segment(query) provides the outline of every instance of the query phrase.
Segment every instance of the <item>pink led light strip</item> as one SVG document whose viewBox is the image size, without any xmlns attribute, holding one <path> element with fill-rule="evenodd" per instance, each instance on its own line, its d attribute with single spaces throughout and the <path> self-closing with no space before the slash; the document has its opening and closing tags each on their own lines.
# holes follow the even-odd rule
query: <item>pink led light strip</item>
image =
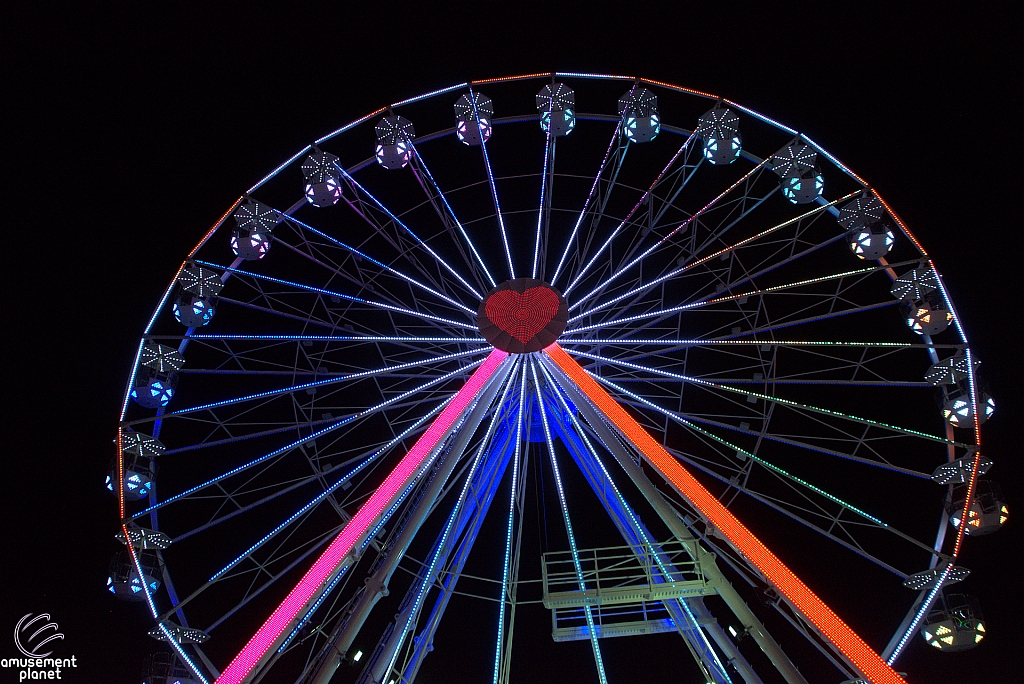
<svg viewBox="0 0 1024 684">
<path fill-rule="evenodd" d="M 415 478 L 426 460 L 478 395 L 509 354 L 495 348 L 374 493 L 359 510 L 278 607 L 217 679 L 215 684 L 241 684 L 281 641 L 296 619 L 305 612 L 336 573 L 349 553 Z"/>
</svg>

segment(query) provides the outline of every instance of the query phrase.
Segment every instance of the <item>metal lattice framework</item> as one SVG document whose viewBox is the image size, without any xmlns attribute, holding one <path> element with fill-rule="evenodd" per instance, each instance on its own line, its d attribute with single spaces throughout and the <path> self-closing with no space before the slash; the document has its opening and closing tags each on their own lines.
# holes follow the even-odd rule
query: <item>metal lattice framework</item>
<svg viewBox="0 0 1024 684">
<path fill-rule="evenodd" d="M 121 536 L 141 577 L 143 552 L 157 556 L 161 588 L 141 594 L 157 623 L 151 635 L 170 644 L 197 682 L 330 681 L 341 661 L 365 663 L 360 682 L 414 681 L 453 596 L 472 597 L 494 614 L 492 682 L 509 682 L 517 614 L 562 602 L 563 637 L 589 640 L 598 681 L 606 681 L 601 638 L 639 631 L 677 631 L 707 682 L 762 681 L 701 598 L 716 593 L 788 682 L 806 681 L 726 577 L 774 592 L 773 606 L 846 677 L 873 682 L 902 682 L 891 667 L 946 584 L 967 575 L 955 565 L 964 537 L 941 504 L 951 482 L 970 487 L 991 461 L 981 456 L 979 422 L 955 432 L 933 403 L 936 384 L 974 381 L 976 363 L 929 254 L 873 188 L 808 138 L 751 110 L 705 93 L 641 79 L 578 74 L 541 74 L 460 84 L 380 109 L 308 145 L 241 196 L 186 258 L 145 329 L 122 408 L 115 473 L 123 483 L 127 453 L 160 463 L 147 500 L 133 503 L 120 493 Z M 515 278 L 532 278 L 555 287 L 568 305 L 564 333 L 542 351 L 513 355 L 490 346 L 479 333 L 477 315 L 488 292 Z M 854 616 L 889 641 L 864 640 L 820 598 L 822 576 L 798 576 L 786 564 L 795 537 L 813 549 L 822 572 L 853 565 L 865 580 L 841 591 L 866 608 L 902 606 L 890 624 Z M 633 549 L 647 592 L 603 590 L 581 547 L 594 511 L 604 511 L 614 533 L 601 546 Z M 530 497 L 557 519 L 561 594 L 540 592 L 541 561 L 525 549 Z M 537 83 L 554 79 L 543 103 L 548 110 L 571 106 L 571 88 L 607 105 L 600 113 L 575 112 L 577 124 L 565 141 L 541 129 Z M 640 146 L 622 134 L 622 107 L 655 106 L 689 114 L 689 120 L 661 121 L 661 134 Z M 953 324 L 935 337 L 913 333 L 898 305 L 938 291 Z M 886 219 L 899 227 L 898 238 L 886 257 L 865 262 L 850 251 L 846 233 Z M 500 571 L 477 576 L 470 554 L 487 514 L 503 518 Z M 180 291 L 217 298 L 216 315 L 203 327 L 183 329 L 166 306 Z M 176 374 L 176 393 L 155 410 L 130 401 L 145 369 Z M 780 175 L 814 168 L 824 177 L 824 192 L 800 205 L 780 192 Z M 734 163 L 709 162 L 701 141 L 744 127 L 744 143 Z M 495 131 L 460 146 L 451 117 L 452 103 L 471 122 L 486 113 Z M 380 168 L 373 154 L 374 136 L 409 148 L 408 166 Z M 232 254 L 228 234 L 234 227 L 270 241 Z M 406 591 L 382 622 L 372 611 L 391 585 Z M 577 466 L 592 494 L 567 485 L 567 470 Z M 263 625 L 245 645 L 218 636 L 251 629 Z M 352 655 L 373 625 L 377 649 Z M 309 183 L 335 183 L 312 204 Z M 629 601 L 658 617 L 636 617 Z"/>
</svg>

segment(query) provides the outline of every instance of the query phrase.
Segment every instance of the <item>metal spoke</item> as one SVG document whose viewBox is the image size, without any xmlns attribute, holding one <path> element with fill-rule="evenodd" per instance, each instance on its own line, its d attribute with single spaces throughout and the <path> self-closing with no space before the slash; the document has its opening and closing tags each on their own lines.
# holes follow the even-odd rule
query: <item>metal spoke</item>
<svg viewBox="0 0 1024 684">
<path fill-rule="evenodd" d="M 648 255 L 662 246 L 676 234 L 689 228 L 697 219 L 730 193 L 762 169 L 767 160 L 758 163 L 759 164 L 686 220 L 670 231 L 653 245 L 638 256 L 616 270 L 604 281 L 587 294 L 580 298 L 570 306 L 570 310 L 576 308 L 602 290 L 620 275 L 627 270 L 644 259 Z M 690 143 L 690 137 L 684 147 Z"/>
<path fill-rule="evenodd" d="M 403 222 L 373 195 L 360 184 L 344 169 L 338 167 L 344 178 L 367 197 L 394 222 L 413 238 L 415 242 L 429 253 L 436 263 L 442 266 L 472 294 L 478 299 L 482 298 L 479 292 L 474 288 L 454 269 L 444 260 L 425 242 L 420 238 Z"/>
<path fill-rule="evenodd" d="M 647 198 L 651 195 L 662 179 L 675 162 L 688 148 L 694 138 L 694 134 L 691 134 L 654 180 L 652 184 L 617 227 L 613 230 L 611 234 L 579 271 L 563 293 L 567 298 L 570 293 L 586 274 L 590 268 L 612 241 L 622 230 Z"/>
<path fill-rule="evenodd" d="M 491 193 L 510 276 L 510 280 L 516 278 L 514 266 L 498 195 L 494 176 L 489 155 L 487 149 L 487 140 L 481 134 L 480 144 Z M 477 98 L 472 86 L 469 90 L 469 100 L 472 105 L 474 117 L 472 124 L 476 126 L 481 117 L 477 108 Z"/>
<path fill-rule="evenodd" d="M 366 260 L 385 271 L 465 311 L 471 315 L 475 315 L 475 311 L 456 300 L 396 269 L 360 251 L 293 217 L 288 217 L 288 221 L 329 241 L 354 255 Z M 345 272 L 333 267 L 334 272 L 343 276 Z M 303 251 L 295 250 L 308 257 Z M 275 237 L 276 243 L 282 241 Z"/>
<path fill-rule="evenodd" d="M 435 180 L 418 149 L 410 140 L 409 145 L 413 151 L 413 156 L 422 172 L 430 182 L 448 213 L 471 252 L 476 262 L 486 277 L 491 287 L 495 287 L 497 283 L 491 274 L 482 257 L 471 240 L 463 225 L 458 218 L 444 193 Z M 444 219 L 444 215 L 438 210 L 439 215 Z"/>
<path fill-rule="evenodd" d="M 707 298 L 657 312 L 653 312 L 648 316 L 653 316 L 690 310 L 694 310 L 713 305 L 736 301 L 751 297 L 757 297 L 774 293 L 782 293 L 796 288 L 838 280 L 853 276 L 870 274 L 880 271 L 884 271 L 884 267 L 866 267 L 848 271 L 765 288 L 752 290 L 738 294 Z M 567 321 L 571 323 L 591 315 L 598 310 L 617 302 L 620 298 L 616 298 L 600 306 L 571 318 Z M 736 286 L 731 284 L 727 289 Z"/>
<path fill-rule="evenodd" d="M 538 275 L 538 263 L 541 258 L 541 241 L 542 229 L 546 234 L 550 219 L 550 194 L 553 190 L 554 164 L 554 158 L 556 142 L 556 137 L 547 132 L 543 167 L 541 177 L 541 188 L 534 244 L 531 278 L 536 279 Z M 549 161 L 551 166 L 549 176 Z"/>
<path fill-rule="evenodd" d="M 465 357 L 479 355 L 487 352 L 486 347 L 472 350 L 434 357 L 417 361 L 348 374 L 339 374 L 330 378 L 248 395 L 178 410 L 165 414 L 165 416 L 179 416 L 222 406 L 226 406 L 255 400 L 268 398 L 316 387 L 322 387 L 353 380 L 372 377 L 380 375 L 389 375 L 397 371 L 423 366 L 427 366 Z"/>
<path fill-rule="evenodd" d="M 527 378 L 523 363 L 519 364 L 520 384 L 515 424 L 515 442 L 513 457 L 513 470 L 506 533 L 496 644 L 492 684 L 498 684 L 507 680 L 502 675 L 502 664 L 507 661 L 511 648 L 512 624 L 508 630 L 508 645 L 505 636 L 506 606 L 510 605 L 514 616 L 515 601 L 509 598 L 509 584 L 515 581 L 512 573 L 519 565 L 512 560 L 518 559 L 519 547 L 518 540 L 513 552 L 513 530 L 516 505 L 523 493 L 519 481 L 519 476 L 525 407 L 526 385 Z"/>
<path fill-rule="evenodd" d="M 818 216 L 825 210 L 840 202 L 851 198 L 858 193 L 851 193 L 850 195 L 820 206 L 795 218 L 785 221 L 706 256 L 681 266 L 651 281 L 592 308 L 574 318 L 580 318 L 613 305 L 624 299 L 647 292 L 658 285 L 711 260 L 729 254 L 766 236 L 793 225 L 799 225 L 801 221 Z M 614 274 L 599 288 L 595 288 L 594 294 L 611 282 L 612 278 L 616 277 L 633 265 L 639 262 L 667 240 L 667 236 Z M 575 308 L 592 296 L 586 295 L 569 308 Z M 824 246 L 844 237 L 840 235 L 819 246 Z M 797 256 L 802 256 L 814 250 L 808 250 Z M 775 264 L 772 269 L 777 268 L 780 264 Z M 752 275 L 744 280 L 751 280 Z"/>
<path fill-rule="evenodd" d="M 481 365 L 484 361 L 479 361 L 429 381 L 418 387 L 379 404 L 342 419 L 305 437 L 257 458 L 220 475 L 151 506 L 132 516 L 133 519 L 163 507 L 177 500 L 195 493 L 207 487 L 277 456 L 285 454 L 296 448 L 349 423 L 354 420 L 368 416 L 378 412 L 385 408 L 435 385 L 464 373 Z"/>
<path fill-rule="evenodd" d="M 536 371 L 536 363 L 531 357 L 530 368 L 535 391 L 537 403 L 548 449 L 548 453 L 556 485 L 560 506 L 568 537 L 578 584 L 580 591 L 586 591 L 587 587 L 583 574 L 572 526 L 568 511 L 564 488 L 562 482 L 547 417 L 547 412 L 543 409 L 544 403 Z M 608 684 L 595 625 L 590 605 L 583 605 L 592 648 L 598 673 L 598 678 L 601 684 Z"/>
<path fill-rule="evenodd" d="M 197 263 L 233 272 L 233 273 L 271 282 L 306 291 L 368 305 L 374 307 L 436 322 L 467 329 L 476 329 L 473 325 L 436 316 L 401 307 L 331 291 L 325 289 L 293 282 L 269 276 L 201 261 L 197 261 Z"/>
<path fill-rule="evenodd" d="M 589 210 L 599 186 L 601 178 L 613 150 L 619 139 L 619 131 L 616 125 L 604 156 L 595 177 L 587 198 L 570 233 L 563 251 L 551 280 L 552 285 L 555 284 L 577 236 L 581 225 Z"/>
<path fill-rule="evenodd" d="M 574 351 L 575 355 L 597 361 L 679 380 L 712 389 L 753 397 L 785 406 L 790 408 L 828 416 L 885 429 L 899 433 L 945 444 L 949 442 L 947 438 L 860 417 L 837 411 L 812 406 L 756 392 L 740 389 L 701 379 L 645 366 L 638 364 L 579 351 Z"/>
</svg>

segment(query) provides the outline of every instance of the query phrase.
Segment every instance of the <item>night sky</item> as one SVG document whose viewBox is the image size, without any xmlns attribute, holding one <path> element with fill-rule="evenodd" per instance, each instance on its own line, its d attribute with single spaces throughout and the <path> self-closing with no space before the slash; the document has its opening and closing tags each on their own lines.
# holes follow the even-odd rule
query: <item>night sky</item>
<svg viewBox="0 0 1024 684">
<path fill-rule="evenodd" d="M 965 6 L 892 14 L 885 4 L 826 11 L 809 3 L 778 4 L 751 17 L 738 5 L 693 4 L 666 14 L 650 3 L 625 3 L 598 17 L 596 8 L 570 10 L 564 3 L 460 3 L 442 8 L 295 4 L 292 13 L 270 14 L 239 6 L 236 11 L 159 12 L 134 4 L 98 10 L 56 8 L 3 21 L 5 259 L 4 544 L 0 627 L 7 635 L 23 613 L 49 612 L 67 637 L 55 655 L 78 656 L 77 682 L 135 682 L 144 654 L 154 649 L 142 605 L 120 603 L 103 590 L 116 522 L 116 504 L 103 487 L 123 391 L 138 338 L 182 258 L 239 194 L 311 140 L 387 103 L 471 79 L 553 70 L 629 74 L 717 93 L 803 131 L 879 189 L 929 250 L 946 282 L 999 409 L 983 430 L 985 453 L 996 462 L 990 474 L 1007 494 L 1012 519 L 998 535 L 969 540 L 960 563 L 974 572 L 962 588 L 980 598 L 990 636 L 975 650 L 958 654 L 932 653 L 918 636 L 896 669 L 911 668 L 911 682 L 1006 681 L 1020 671 L 1021 561 L 1021 366 L 1018 349 L 1020 305 L 1016 243 L 1019 239 L 1020 71 L 1019 35 L 1007 12 Z M 690 681 L 665 667 L 630 681 Z M 0 658 L 17 654 L 8 637 L 0 637 Z M 463 682 L 456 666 L 448 681 Z"/>
</svg>

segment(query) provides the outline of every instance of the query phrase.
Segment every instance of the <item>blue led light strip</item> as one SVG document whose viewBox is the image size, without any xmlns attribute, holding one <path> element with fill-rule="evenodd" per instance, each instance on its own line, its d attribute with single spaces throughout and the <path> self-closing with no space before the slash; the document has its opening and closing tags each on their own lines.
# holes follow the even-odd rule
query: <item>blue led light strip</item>
<svg viewBox="0 0 1024 684">
<path fill-rule="evenodd" d="M 283 653 L 287 647 L 298 633 L 340 581 L 347 575 L 347 571 L 352 565 L 345 564 L 340 569 L 339 573 L 329 584 L 318 599 L 313 604 L 307 612 L 299 621 L 295 627 L 279 648 L 277 653 Z"/>
<path fill-rule="evenodd" d="M 935 266 L 933 261 L 930 258 L 928 262 L 935 275 L 935 278 L 944 301 L 953 316 L 953 322 L 959 336 L 964 344 L 968 343 L 965 333 L 961 326 L 960 319 L 946 290 L 941 276 Z"/>
<path fill-rule="evenodd" d="M 198 678 L 202 684 L 209 684 L 209 680 L 204 675 L 200 669 L 191 659 L 164 624 L 162 622 L 158 624 L 159 629 L 163 632 L 167 641 L 174 649 L 182 660 L 186 663 L 189 668 Z"/>
<path fill-rule="evenodd" d="M 348 245 L 305 223 L 291 216 L 286 216 L 286 219 L 307 230 L 366 260 L 406 281 L 475 316 L 477 312 L 458 301 L 428 286 L 398 270 L 374 258 L 369 256 L 357 249 Z"/>
<path fill-rule="evenodd" d="M 139 584 L 151 613 L 154 618 L 158 620 L 158 613 L 144 572 L 126 523 L 122 519 L 121 530 L 133 565 L 138 577 Z M 118 428 L 117 446 L 118 492 L 119 511 L 123 518 L 125 501 L 123 484 L 124 480 L 123 428 Z M 158 626 L 174 649 L 179 653 L 192 671 L 205 684 L 210 684 L 202 672 L 190 659 L 163 624 L 158 621 Z"/>
<path fill-rule="evenodd" d="M 189 337 L 198 340 L 206 339 L 213 340 L 245 340 L 320 341 L 385 342 L 408 343 L 452 343 L 456 344 L 485 343 L 484 338 L 453 337 L 382 336 L 368 335 L 248 335 L 222 334 L 194 334 Z M 160 339 L 158 336 L 152 339 Z"/>
<path fill-rule="evenodd" d="M 482 361 L 472 363 L 466 367 L 458 369 L 372 407 L 338 421 L 324 428 L 240 466 L 151 506 L 130 517 L 134 519 L 206 487 L 216 483 L 274 457 L 296 448 L 300 445 L 306 443 L 348 423 L 376 412 L 417 393 L 429 387 L 471 370 L 483 363 Z"/>
<path fill-rule="evenodd" d="M 913 620 L 900 640 L 893 652 L 886 661 L 889 666 L 893 664 L 913 635 L 916 631 L 918 625 L 930 609 L 953 567 L 953 563 L 948 563 L 942 573 L 936 580 L 935 585 L 918 611 Z"/>
<path fill-rule="evenodd" d="M 563 294 L 566 298 L 585 275 L 589 269 L 601 254 L 628 223 L 633 215 L 651 194 L 668 170 L 689 146 L 696 134 L 691 133 L 679 149 L 668 162 L 639 200 L 606 240 L 570 283 Z"/>
<path fill-rule="evenodd" d="M 404 230 L 440 264 L 448 271 L 471 293 L 479 299 L 483 298 L 469 283 L 403 222 L 375 197 L 360 184 L 344 169 L 335 163 L 336 167 L 347 180 L 364 194 L 379 208 L 391 218 L 394 222 Z"/>
<path fill-rule="evenodd" d="M 767 229 L 727 247 L 675 269 L 666 274 L 590 309 L 586 313 L 591 314 L 670 279 L 692 268 L 729 253 L 752 242 L 817 214 L 824 210 L 859 194 L 859 190 Z M 614 279 L 662 245 L 677 232 L 699 217 L 704 210 L 702 209 L 674 229 L 643 253 L 615 272 L 581 299 L 569 307 L 570 310 L 580 305 L 606 286 Z M 587 314 L 582 314 L 570 320 L 571 322 Z M 705 210 L 711 206 L 717 199 L 705 206 Z M 732 187 L 724 192 L 719 198 L 732 189 Z M 760 165 L 750 172 L 751 173 L 758 169 Z"/>
<path fill-rule="evenodd" d="M 181 272 L 185 268 L 185 263 L 182 263 L 154 311 L 144 331 L 144 337 L 140 340 L 126 390 L 123 398 L 120 416 L 120 420 L 124 421 L 126 415 L 130 397 L 132 392 L 139 365 L 139 361 L 142 349 L 146 341 L 145 335 L 148 335 L 156 320 L 173 291 Z"/>
<path fill-rule="evenodd" d="M 951 443 L 949 439 L 906 428 L 902 428 L 885 423 L 855 416 L 840 412 L 800 403 L 760 393 L 740 389 L 663 370 L 651 368 L 637 364 L 575 350 L 574 355 L 602 362 L 625 367 L 666 377 L 670 377 L 694 384 L 748 396 L 753 396 L 764 400 L 794 408 L 832 416 L 865 424 L 879 427 L 945 444 Z M 600 377 L 590 373 L 596 380 Z"/>
<path fill-rule="evenodd" d="M 256 393 L 236 398 L 219 401 L 175 411 L 166 415 L 177 416 L 218 407 L 286 394 L 309 388 L 313 388 L 356 379 L 370 377 L 385 373 L 389 373 L 425 365 L 432 365 L 436 363 L 486 353 L 489 349 L 483 348 L 454 353 L 382 368 L 354 373 L 273 390 Z"/>
<path fill-rule="evenodd" d="M 126 536 L 126 545 L 128 546 L 133 563 L 139 578 L 139 582 L 145 595 L 146 600 L 149 607 L 150 611 L 154 618 L 158 617 L 158 612 L 153 601 L 150 589 L 145 579 L 146 575 L 142 567 L 135 548 L 128 537 Z"/>
<path fill-rule="evenodd" d="M 750 291 L 743 293 L 705 299 L 664 310 L 647 313 L 644 317 L 653 317 L 659 315 L 700 308 L 706 306 L 737 300 L 746 297 L 757 296 L 784 291 L 788 289 L 840 279 L 856 275 L 885 271 L 884 267 L 873 266 L 843 272 Z M 571 323 L 591 315 L 628 297 L 639 293 L 648 288 L 657 285 L 669 275 L 630 291 L 573 317 L 567 321 Z M 593 329 L 594 325 L 576 329 L 571 332 Z"/>
<path fill-rule="evenodd" d="M 303 154 L 313 148 L 312 145 L 307 145 L 301 150 L 279 166 L 249 189 L 246 194 L 250 194 L 274 177 L 281 171 L 297 159 Z"/>
<path fill-rule="evenodd" d="M 541 369 L 563 409 L 564 415 L 568 416 L 578 436 L 603 474 L 605 481 L 611 488 L 618 503 L 618 508 L 628 516 L 632 531 L 643 544 L 654 559 L 666 581 L 675 581 L 674 573 L 667 566 L 660 550 L 656 548 L 632 509 L 621 494 L 584 431 L 574 411 L 570 409 L 567 400 L 554 379 L 549 368 L 550 361 L 542 357 Z M 702 641 L 705 653 L 709 654 L 719 679 L 731 684 L 731 680 L 713 647 L 684 599 L 680 599 L 676 602 L 683 608 L 689 618 L 688 630 L 698 633 Z"/>
<path fill-rule="evenodd" d="M 586 592 L 586 587 L 571 522 L 568 513 L 564 490 L 561 479 L 550 430 L 537 376 L 535 362 L 532 357 L 530 365 L 536 394 L 538 410 L 541 416 L 544 433 L 549 452 L 549 456 L 556 484 L 560 505 L 565 524 L 578 583 L 580 590 Z M 592 613 L 590 605 L 583 605 L 589 635 L 601 684 L 607 684 L 607 678 L 604 670 L 604 666 Z"/>
<path fill-rule="evenodd" d="M 723 99 L 723 102 L 739 109 L 763 121 L 779 128 L 793 135 L 798 135 L 797 131 L 782 124 L 753 110 L 747 108 L 737 103 Z"/>
<path fill-rule="evenodd" d="M 454 507 L 436 544 L 436 549 L 422 575 L 417 577 L 419 585 L 416 595 L 400 634 L 406 634 L 417 617 L 426 594 L 433 585 L 438 563 L 445 550 L 453 526 L 459 519 L 461 510 L 465 503 L 474 475 L 488 450 L 495 428 L 504 421 L 503 412 L 499 409 L 494 411 L 486 432 L 477 452 Z M 503 381 L 504 386 L 498 406 L 504 406 L 509 391 L 512 387 L 516 369 L 515 365 Z M 399 649 L 395 648 L 387 668 L 383 672 L 390 673 L 399 655 Z M 515 359 L 516 365 L 522 364 L 521 359 Z"/>
<path fill-rule="evenodd" d="M 610 141 L 587 198 L 570 234 L 563 252 L 553 276 L 550 281 L 553 286 L 560 273 L 581 225 L 590 208 L 590 204 L 595 196 L 602 175 L 616 143 L 619 133 L 618 124 L 614 130 Z"/>
<path fill-rule="evenodd" d="M 458 228 L 463 238 L 468 245 L 474 257 L 490 283 L 491 287 L 495 287 L 497 283 L 487 268 L 481 256 L 477 250 L 444 194 L 437 183 L 415 145 L 407 138 L 409 144 L 419 163 L 421 168 L 433 186 L 442 202 L 448 211 L 450 216 Z"/>
<path fill-rule="evenodd" d="M 129 400 L 133 389 L 139 366 L 139 362 L 142 350 L 145 343 L 145 338 L 139 340 L 139 342 L 126 390 L 123 399 L 120 416 L 120 421 L 124 422 L 127 411 Z"/>
<path fill-rule="evenodd" d="M 158 618 L 158 612 L 155 605 L 150 588 L 145 579 L 146 575 L 143 571 L 140 561 L 130 538 L 127 534 L 127 528 L 122 525 L 122 529 L 125 534 L 125 542 L 128 548 L 142 588 L 147 603 L 154 618 Z M 199 668 L 188 656 L 170 632 L 162 622 L 158 622 L 158 627 L 164 634 L 168 642 L 186 663 L 191 671 L 198 677 L 203 684 L 209 684 L 203 673 Z"/>
<path fill-rule="evenodd" d="M 716 339 L 682 338 L 581 338 L 577 339 L 560 339 L 559 342 L 563 347 L 571 344 L 594 345 L 659 345 L 687 347 L 692 346 L 735 345 L 762 346 L 815 346 L 860 348 L 865 347 L 875 347 L 900 349 L 919 348 L 959 348 L 961 345 L 932 345 L 908 343 L 886 342 L 813 341 L 785 340 Z"/>
<path fill-rule="evenodd" d="M 540 198 L 535 236 L 535 240 L 532 271 L 531 277 L 537 279 L 538 260 L 539 256 L 541 235 L 544 213 L 544 206 L 547 187 L 548 171 L 549 160 L 552 156 L 556 138 L 548 132 L 546 135 L 546 142 L 544 159 L 541 180 L 542 180 Z"/>
<path fill-rule="evenodd" d="M 516 433 L 513 460 L 513 471 L 506 534 L 506 538 L 501 591 L 499 605 L 499 613 L 494 666 L 492 684 L 498 684 L 501 660 L 504 642 L 504 628 L 510 568 L 514 514 L 518 490 L 519 463 L 521 456 L 522 435 L 526 386 L 526 376 L 525 369 L 520 362 L 519 370 L 522 370 L 518 405 L 516 411 Z"/>
<path fill-rule="evenodd" d="M 396 108 L 404 105 L 409 104 L 438 95 L 465 87 L 468 83 L 464 82 L 462 83 L 433 91 L 398 102 L 391 105 L 391 108 Z"/>
<path fill-rule="evenodd" d="M 361 117 L 318 139 L 314 143 L 318 145 L 360 124 L 385 111 L 387 109 L 382 107 Z"/>
<path fill-rule="evenodd" d="M 631 76 L 610 75 L 604 74 L 591 74 L 572 72 L 556 72 L 555 76 L 562 77 L 574 77 L 598 80 L 619 80 L 632 81 L 637 79 Z"/>
<path fill-rule="evenodd" d="M 421 318 L 469 329 L 476 330 L 476 326 L 388 304 L 344 294 L 269 276 L 199 260 L 195 260 L 197 264 L 223 269 L 237 274 L 284 285 L 307 291 L 314 292 L 349 301 L 366 304 L 388 310 L 406 314 Z"/>
<path fill-rule="evenodd" d="M 848 167 L 827 151 L 809 138 L 806 134 L 800 134 L 801 139 L 810 145 L 826 157 L 833 163 L 847 174 L 859 182 L 867 188 L 868 184 Z"/>
<path fill-rule="evenodd" d="M 144 335 L 148 335 L 152 328 L 158 316 L 161 312 L 168 299 L 171 295 L 182 271 L 185 267 L 187 263 L 183 262 L 179 267 L 174 277 L 171 281 L 159 303 L 155 309 L 144 331 Z"/>
<path fill-rule="evenodd" d="M 506 231 L 501 210 L 494 177 L 487 150 L 485 137 L 481 131 L 480 136 L 483 157 L 498 221 L 501 236 L 510 274 L 510 279 L 515 279 L 515 273 Z M 475 119 L 472 123 L 479 127 L 480 119 L 476 101 L 476 95 L 472 88 L 469 89 L 469 100 L 472 105 Z"/>
<path fill-rule="evenodd" d="M 336 482 L 305 505 L 210 578 L 211 582 L 224 574 L 273 537 L 292 522 L 321 501 L 384 453 L 400 442 L 439 412 L 451 400 L 446 400 L 418 420 L 343 476 Z"/>
<path fill-rule="evenodd" d="M 677 233 L 686 228 L 723 198 L 757 172 L 761 170 L 767 160 L 763 160 L 747 173 L 723 191 L 716 197 L 675 228 L 670 231 L 653 245 L 623 266 L 613 272 L 607 279 L 600 283 L 589 293 L 570 306 L 570 310 L 577 307 L 600 290 L 604 288 L 625 271 L 643 259 L 670 239 Z M 687 145 L 695 134 L 691 134 L 687 141 Z"/>
</svg>

